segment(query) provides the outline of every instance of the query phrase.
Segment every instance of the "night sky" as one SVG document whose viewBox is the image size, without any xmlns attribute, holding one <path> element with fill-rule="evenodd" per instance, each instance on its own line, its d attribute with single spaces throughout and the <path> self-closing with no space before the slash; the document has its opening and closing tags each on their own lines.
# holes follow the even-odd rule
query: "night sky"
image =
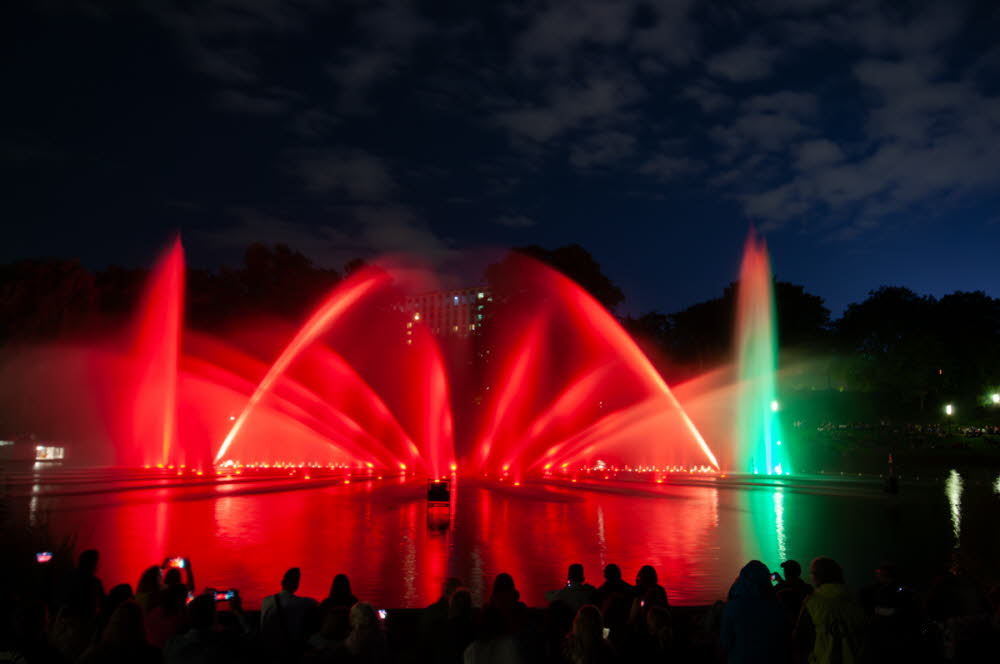
<svg viewBox="0 0 1000 664">
<path fill-rule="evenodd" d="M 893 284 L 936 295 L 979 288 L 1000 297 L 1000 2 L 862 2 L 815 0 L 615 2 L 337 2 L 329 0 L 243 0 L 127 3 L 44 0 L 13 0 L 0 9 L 3 93 L 0 113 L 1 261 L 40 256 L 78 257 L 91 267 L 147 265 L 178 230 L 194 266 L 235 264 L 251 241 L 285 242 L 326 267 L 385 252 L 411 251 L 473 282 L 494 248 L 583 244 L 627 295 L 622 312 L 673 311 L 719 294 L 738 272 L 741 246 L 751 222 L 766 234 L 776 275 L 825 298 L 835 313 L 880 285 Z"/>
</svg>

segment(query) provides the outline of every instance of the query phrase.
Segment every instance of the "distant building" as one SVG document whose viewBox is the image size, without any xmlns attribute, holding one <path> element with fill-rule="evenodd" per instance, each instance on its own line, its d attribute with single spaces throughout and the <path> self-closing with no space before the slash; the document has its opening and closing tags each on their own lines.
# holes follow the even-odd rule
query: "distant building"
<svg viewBox="0 0 1000 664">
<path fill-rule="evenodd" d="M 406 335 L 407 343 L 411 343 L 413 326 L 423 323 L 434 335 L 445 338 L 450 337 L 466 338 L 476 335 L 483 325 L 488 315 L 490 306 L 493 300 L 490 290 L 485 286 L 424 293 L 408 297 L 405 302 L 404 307 L 408 315 Z"/>
</svg>

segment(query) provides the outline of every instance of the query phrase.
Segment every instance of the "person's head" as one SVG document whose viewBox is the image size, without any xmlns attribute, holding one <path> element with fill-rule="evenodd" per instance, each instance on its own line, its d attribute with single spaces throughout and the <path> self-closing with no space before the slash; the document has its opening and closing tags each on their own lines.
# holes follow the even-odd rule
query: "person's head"
<svg viewBox="0 0 1000 664">
<path fill-rule="evenodd" d="M 731 590 L 731 597 L 735 599 L 744 598 L 762 598 L 774 595 L 770 577 L 770 571 L 761 561 L 751 560 L 741 569 L 738 577 Z"/>
<path fill-rule="evenodd" d="M 473 600 L 470 592 L 467 588 L 461 587 L 457 587 L 451 594 L 449 600 L 449 617 L 467 617 L 471 616 L 473 608 Z"/>
<path fill-rule="evenodd" d="M 156 593 L 160 588 L 162 573 L 160 566 L 153 565 L 144 570 L 137 584 L 136 593 Z"/>
<path fill-rule="evenodd" d="M 455 577 L 449 577 L 444 580 L 442 585 L 441 598 L 448 600 L 458 588 L 462 587 L 462 581 Z"/>
<path fill-rule="evenodd" d="M 782 568 L 786 580 L 791 581 L 801 578 L 801 566 L 796 560 L 787 560 L 782 562 L 780 566 Z"/>
<path fill-rule="evenodd" d="M 346 598 L 352 596 L 352 592 L 349 578 L 344 574 L 337 574 L 333 579 L 330 589 L 330 597 Z M 284 580 L 282 584 L 284 588 Z M 296 583 L 296 589 L 298 584 Z"/>
<path fill-rule="evenodd" d="M 145 643 L 146 639 L 145 632 L 144 615 L 140 606 L 132 600 L 127 600 L 118 606 L 110 618 L 101 638 L 101 642 L 106 646 L 119 647 Z"/>
<path fill-rule="evenodd" d="M 503 571 L 496 576 L 493 587 L 493 594 L 495 595 L 499 593 L 511 593 L 516 591 L 516 587 L 513 579 L 511 575 Z"/>
<path fill-rule="evenodd" d="M 810 571 L 814 584 L 818 587 L 827 583 L 844 583 L 843 571 L 839 564 L 831 558 L 822 556 L 813 559 L 810 566 Z"/>
<path fill-rule="evenodd" d="M 163 578 L 163 586 L 168 587 L 179 586 L 183 585 L 183 578 L 180 569 L 176 568 L 169 568 L 166 572 Z"/>
<path fill-rule="evenodd" d="M 94 549 L 89 549 L 82 552 L 78 559 L 78 569 L 82 572 L 89 574 L 95 574 L 97 570 L 99 561 L 99 552 Z"/>
<path fill-rule="evenodd" d="M 378 624 L 377 614 L 371 604 L 364 602 L 358 602 L 350 608 L 349 620 L 352 631 L 368 631 L 376 629 Z"/>
<path fill-rule="evenodd" d="M 658 584 L 658 577 L 654 568 L 650 565 L 644 565 L 638 571 L 636 579 L 636 585 L 645 588 L 651 587 Z"/>
<path fill-rule="evenodd" d="M 581 584 L 585 581 L 583 565 L 579 563 L 575 563 L 568 566 L 567 579 L 570 583 Z"/>
<path fill-rule="evenodd" d="M 617 564 L 611 563 L 604 568 L 604 577 L 607 582 L 620 582 L 622 579 L 622 573 L 620 568 Z"/>
<path fill-rule="evenodd" d="M 578 643 L 591 645 L 599 642 L 603 637 L 603 621 L 600 612 L 595 605 L 583 605 L 578 611 L 573 621 L 572 632 L 573 637 Z"/>
<path fill-rule="evenodd" d="M 213 596 L 208 594 L 202 594 L 192 600 L 188 606 L 188 610 L 191 628 L 201 631 L 209 631 L 213 629 L 216 621 L 216 604 Z"/>
<path fill-rule="evenodd" d="M 287 570 L 282 577 L 281 584 L 282 589 L 290 593 L 295 593 L 298 589 L 300 584 L 301 576 L 300 568 L 296 567 L 292 567 Z"/>
<path fill-rule="evenodd" d="M 116 585 L 109 591 L 102 610 L 106 613 L 111 613 L 120 605 L 126 601 L 135 599 L 130 584 L 125 583 Z"/>
<path fill-rule="evenodd" d="M 345 641 L 345 645 L 351 654 L 360 659 L 366 659 L 364 653 L 374 648 L 379 648 L 378 643 L 384 642 L 376 613 L 373 607 L 368 602 L 359 602 L 350 608 L 349 617 L 350 631 Z"/>
</svg>

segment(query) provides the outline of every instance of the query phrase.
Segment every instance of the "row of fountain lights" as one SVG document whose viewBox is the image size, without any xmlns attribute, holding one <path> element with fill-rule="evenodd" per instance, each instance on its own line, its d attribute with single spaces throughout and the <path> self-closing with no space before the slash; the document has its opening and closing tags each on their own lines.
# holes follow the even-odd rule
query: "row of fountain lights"
<svg viewBox="0 0 1000 664">
<path fill-rule="evenodd" d="M 228 460 L 211 468 L 211 473 L 221 479 L 231 479 L 235 475 L 243 475 L 245 471 L 252 473 L 287 471 L 289 477 L 298 476 L 306 480 L 312 479 L 311 473 L 318 471 L 348 471 L 348 475 L 344 480 L 344 484 L 350 484 L 352 472 L 356 470 L 367 471 L 366 479 L 370 479 L 374 472 L 374 464 L 370 463 L 354 465 L 341 463 L 333 464 L 323 464 L 315 462 L 304 463 L 280 462 L 268 463 L 264 462 L 244 464 L 233 460 Z M 204 476 L 205 472 L 202 468 L 188 469 L 186 464 L 145 464 L 144 469 L 168 470 L 172 471 L 176 469 L 178 476 L 182 476 L 187 472 L 197 476 Z M 400 464 L 402 475 L 406 474 L 406 464 Z M 384 475 L 377 475 L 375 479 L 382 480 Z"/>
<path fill-rule="evenodd" d="M 543 475 L 544 479 L 561 479 L 576 483 L 579 479 L 590 480 L 614 480 L 623 475 L 642 476 L 653 476 L 654 483 L 661 484 L 669 478 L 714 475 L 724 479 L 726 474 L 719 474 L 716 469 L 708 465 L 690 466 L 673 465 L 666 466 L 643 465 L 634 467 L 629 465 L 619 466 L 609 465 L 600 459 L 591 466 L 583 466 L 572 470 L 569 463 L 564 463 L 556 468 L 550 463 L 543 465 Z M 505 465 L 497 476 L 500 483 L 511 479 L 509 465 Z M 520 486 L 520 481 L 514 480 L 512 486 Z M 484 477 L 490 477 L 487 472 Z"/>
<path fill-rule="evenodd" d="M 584 466 L 572 471 L 566 462 L 553 471 L 553 464 L 545 464 L 543 476 L 547 478 L 568 479 L 574 483 L 581 474 L 585 480 L 603 479 L 608 480 L 615 479 L 622 475 L 653 475 L 656 483 L 662 483 L 670 476 L 712 475 L 718 472 L 708 465 L 692 466 L 671 465 L 667 466 L 644 465 L 638 466 L 614 466 L 598 460 L 591 466 Z M 245 471 L 256 474 L 262 471 L 287 471 L 290 477 L 298 476 L 309 481 L 314 471 L 348 471 L 348 475 L 344 480 L 344 484 L 350 484 L 352 472 L 358 470 L 366 473 L 365 478 L 370 479 L 374 473 L 374 465 L 370 462 L 354 465 L 342 463 L 333 464 L 280 462 L 268 463 L 264 462 L 244 464 L 238 461 L 228 460 L 212 468 L 212 474 L 229 480 L 235 475 L 242 475 Z M 147 464 L 143 468 L 176 471 L 179 477 L 187 473 L 202 477 L 206 472 L 199 468 L 188 469 L 186 464 Z M 506 464 L 496 478 L 501 482 L 510 480 L 510 466 Z M 406 464 L 399 463 L 401 474 L 404 478 L 408 471 Z M 457 472 L 458 465 L 453 463 L 449 466 L 453 477 Z M 374 478 L 382 481 L 383 475 L 379 474 Z M 515 480 L 512 486 L 520 486 L 520 482 Z M 725 479 L 725 473 L 718 476 Z M 484 477 L 490 477 L 487 472 Z"/>
</svg>

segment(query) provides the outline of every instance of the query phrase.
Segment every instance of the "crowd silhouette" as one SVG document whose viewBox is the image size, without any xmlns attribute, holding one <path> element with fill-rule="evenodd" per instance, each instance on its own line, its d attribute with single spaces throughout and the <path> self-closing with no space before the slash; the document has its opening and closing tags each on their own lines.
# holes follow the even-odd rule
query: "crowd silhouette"
<svg viewBox="0 0 1000 664">
<path fill-rule="evenodd" d="M 118 584 L 106 592 L 98 573 L 99 553 L 92 549 L 81 553 L 75 570 L 60 579 L 6 570 L 0 616 L 0 662 L 71 664 L 244 662 L 309 664 L 421 662 L 436 664 L 600 664 L 622 662 L 696 662 L 840 664 L 875 662 L 997 662 L 1000 650 L 1000 587 L 986 593 L 964 570 L 961 553 L 956 550 L 949 569 L 920 594 L 903 583 L 894 562 L 880 563 L 869 585 L 851 589 L 838 562 L 822 555 L 810 561 L 807 583 L 798 561 L 784 560 L 774 573 L 761 561 L 751 560 L 740 569 L 724 600 L 708 607 L 672 607 L 655 569 L 647 564 L 638 569 L 634 585 L 625 581 L 618 565 L 607 564 L 600 587 L 587 583 L 582 564 L 570 564 L 564 585 L 545 594 L 549 606 L 528 608 L 510 574 L 498 573 L 482 606 L 476 606 L 471 591 L 457 578 L 445 579 L 438 599 L 422 610 L 379 610 L 353 594 L 347 574 L 335 575 L 327 596 L 320 601 L 297 594 L 302 576 L 298 567 L 285 570 L 276 592 L 261 599 L 259 615 L 244 611 L 239 591 L 208 589 L 196 595 L 191 560 L 172 558 L 144 570 L 136 585 Z"/>
</svg>

